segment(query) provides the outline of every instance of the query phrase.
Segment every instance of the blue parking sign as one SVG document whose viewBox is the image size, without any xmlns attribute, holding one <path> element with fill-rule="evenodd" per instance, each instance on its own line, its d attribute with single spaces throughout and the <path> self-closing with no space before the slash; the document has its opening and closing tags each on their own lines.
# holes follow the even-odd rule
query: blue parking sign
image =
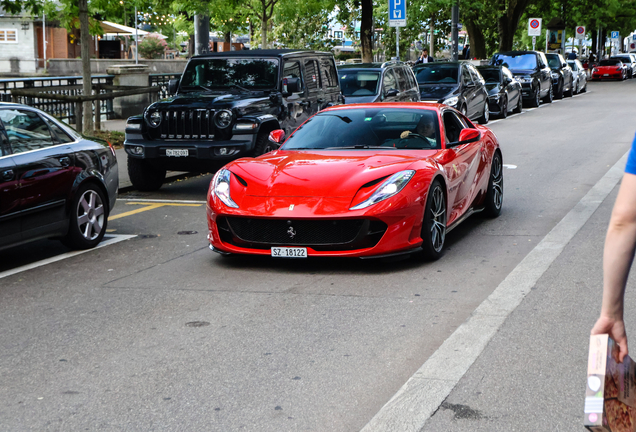
<svg viewBox="0 0 636 432">
<path fill-rule="evenodd" d="M 394 27 L 402 27 L 406 26 L 406 0 L 389 0 L 389 26 Z"/>
<path fill-rule="evenodd" d="M 617 31 L 612 31 L 611 34 L 611 39 L 619 39 L 619 32 Z"/>
</svg>

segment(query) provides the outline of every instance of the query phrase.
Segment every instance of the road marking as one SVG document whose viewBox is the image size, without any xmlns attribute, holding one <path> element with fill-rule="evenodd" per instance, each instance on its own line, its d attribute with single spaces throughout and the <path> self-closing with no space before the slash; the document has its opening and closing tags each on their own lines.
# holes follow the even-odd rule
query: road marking
<svg viewBox="0 0 636 432">
<path fill-rule="evenodd" d="M 85 253 L 126 240 L 136 237 L 136 235 L 122 235 L 106 234 L 103 241 L 97 246 L 95 248 L 84 250 L 69 252 L 19 267 L 9 270 L 0 273 L 0 279 L 22 272 L 62 260 L 68 258 L 70 258 Z"/>
<path fill-rule="evenodd" d="M 426 422 L 439 408 L 442 403 L 480 355 L 511 313 L 518 307 L 527 294 L 571 240 L 589 219 L 622 178 L 628 151 L 592 188 L 513 270 L 499 285 L 473 312 L 401 388 L 380 410 L 361 431 L 363 432 L 398 431 L 403 432 L 420 431 Z"/>
<path fill-rule="evenodd" d="M 122 213 L 112 216 L 110 216 L 108 220 L 110 221 L 129 216 L 150 210 L 166 206 L 193 207 L 199 207 L 203 204 L 191 204 L 169 203 L 164 202 L 160 203 L 154 203 L 150 204 L 146 202 L 127 202 L 126 205 L 144 205 L 144 207 L 126 212 Z"/>
<path fill-rule="evenodd" d="M 165 203 L 186 204 L 206 204 L 206 201 L 196 200 L 170 200 L 148 199 L 131 199 L 119 198 L 116 200 L 121 201 L 135 202 L 146 203 Z"/>
<path fill-rule="evenodd" d="M 512 170 L 517 169 L 517 166 L 516 165 L 508 164 L 503 164 L 503 166 L 504 168 Z"/>
</svg>

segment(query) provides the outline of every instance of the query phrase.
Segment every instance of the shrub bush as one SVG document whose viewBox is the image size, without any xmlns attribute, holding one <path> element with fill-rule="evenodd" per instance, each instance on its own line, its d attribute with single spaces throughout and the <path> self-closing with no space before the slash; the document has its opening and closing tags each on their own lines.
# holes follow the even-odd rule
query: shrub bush
<svg viewBox="0 0 636 432">
<path fill-rule="evenodd" d="M 167 46 L 166 41 L 156 34 L 147 34 L 144 38 L 139 44 L 138 50 L 141 57 L 148 59 L 152 59 L 161 58 L 164 53 Z"/>
</svg>

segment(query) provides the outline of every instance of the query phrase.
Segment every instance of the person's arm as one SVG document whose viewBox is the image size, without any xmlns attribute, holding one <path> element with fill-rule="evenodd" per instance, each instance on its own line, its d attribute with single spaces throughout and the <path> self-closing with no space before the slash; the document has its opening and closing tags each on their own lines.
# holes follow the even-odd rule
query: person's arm
<svg viewBox="0 0 636 432">
<path fill-rule="evenodd" d="M 628 347 L 623 316 L 624 312 L 624 294 L 630 268 L 633 260 L 636 247 L 636 175 L 626 173 L 623 178 L 612 214 L 606 237 L 603 258 L 603 298 L 600 316 L 590 333 L 595 334 L 608 333 L 620 346 L 619 359 L 622 363 L 624 357 L 628 354 Z"/>
</svg>

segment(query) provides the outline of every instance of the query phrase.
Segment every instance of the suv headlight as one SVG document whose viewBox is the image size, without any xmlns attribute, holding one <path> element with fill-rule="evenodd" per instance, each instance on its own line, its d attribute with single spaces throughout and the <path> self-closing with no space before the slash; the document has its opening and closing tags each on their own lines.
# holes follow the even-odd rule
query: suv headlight
<svg viewBox="0 0 636 432">
<path fill-rule="evenodd" d="M 231 111 L 227 110 L 219 110 L 215 115 L 214 119 L 216 126 L 220 129 L 224 129 L 230 126 L 232 122 L 233 116 Z"/>
<path fill-rule="evenodd" d="M 516 78 L 522 83 L 530 83 L 532 82 L 532 78 L 528 76 L 520 76 Z"/>
<path fill-rule="evenodd" d="M 158 111 L 154 111 L 147 116 L 148 122 L 152 127 L 157 127 L 160 125 L 162 118 L 161 113 Z"/>
<path fill-rule="evenodd" d="M 238 208 L 238 205 L 231 199 L 230 192 L 230 186 L 231 172 L 226 169 L 221 169 L 215 176 L 213 180 L 213 186 L 212 190 L 215 195 L 227 206 L 233 208 Z"/>
<path fill-rule="evenodd" d="M 552 72 L 551 75 L 553 79 L 557 79 L 559 78 L 559 74 L 555 72 Z"/>
<path fill-rule="evenodd" d="M 449 106 L 454 107 L 456 106 L 458 102 L 458 97 L 456 96 L 455 96 L 445 99 L 443 103 Z"/>
<path fill-rule="evenodd" d="M 365 208 L 395 195 L 401 191 L 415 174 L 415 170 L 404 170 L 393 175 L 383 182 L 371 196 L 361 203 L 349 209 L 351 210 L 357 210 Z"/>
</svg>

